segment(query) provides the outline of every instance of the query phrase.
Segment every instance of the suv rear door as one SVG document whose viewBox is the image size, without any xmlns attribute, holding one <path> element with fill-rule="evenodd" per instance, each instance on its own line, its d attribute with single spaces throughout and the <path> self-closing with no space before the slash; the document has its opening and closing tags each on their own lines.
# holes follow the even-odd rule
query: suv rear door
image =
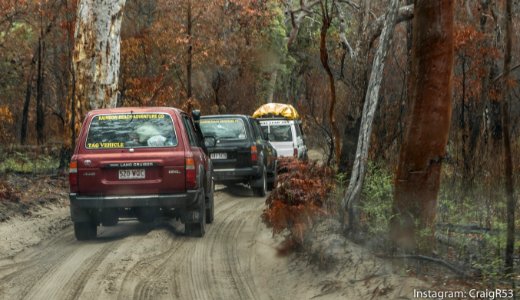
<svg viewBox="0 0 520 300">
<path fill-rule="evenodd" d="M 301 124 L 302 123 L 294 121 L 296 122 L 293 122 L 294 129 L 296 136 L 296 146 L 298 150 L 298 158 L 304 158 L 306 155 L 307 150 L 304 139 L 303 133 L 301 129 Z"/>
<path fill-rule="evenodd" d="M 204 150 L 202 147 L 202 141 L 197 133 L 194 125 L 191 118 L 186 114 L 182 112 L 181 116 L 183 124 L 186 129 L 186 133 L 188 137 L 189 143 L 189 148 L 193 157 L 195 161 L 195 166 L 198 167 L 201 165 L 205 166 L 204 169 L 207 170 L 209 169 L 208 159 L 204 152 Z"/>
<path fill-rule="evenodd" d="M 269 141 L 276 150 L 279 157 L 294 156 L 294 151 L 295 143 L 293 135 L 293 129 L 291 124 L 287 120 L 281 119 L 275 119 L 273 120 L 260 120 L 260 124 L 262 127 L 263 131 L 268 133 Z"/>
<path fill-rule="evenodd" d="M 259 124 L 258 120 L 251 118 L 250 117 L 250 121 L 254 131 L 256 138 L 255 138 L 259 153 L 263 151 L 263 156 L 265 157 L 265 161 L 267 169 L 270 172 L 274 170 L 275 166 L 276 157 L 274 149 L 264 137 L 264 134 Z"/>
<path fill-rule="evenodd" d="M 85 195 L 129 195 L 174 193 L 185 190 L 184 161 L 184 150 L 182 146 L 182 140 L 178 138 L 177 132 L 181 129 L 173 113 L 155 112 L 136 113 L 135 112 L 100 115 L 95 115 L 87 120 L 87 125 L 79 140 L 84 142 L 80 144 L 77 157 L 78 167 L 78 193 Z"/>
<path fill-rule="evenodd" d="M 202 129 L 205 136 L 214 136 L 218 143 L 213 147 L 208 148 L 209 153 L 213 163 L 214 169 L 232 169 L 250 167 L 252 163 L 251 158 L 251 141 L 252 137 L 251 128 L 243 117 L 239 116 L 217 116 L 213 117 L 205 117 L 201 118 L 200 123 Z"/>
</svg>

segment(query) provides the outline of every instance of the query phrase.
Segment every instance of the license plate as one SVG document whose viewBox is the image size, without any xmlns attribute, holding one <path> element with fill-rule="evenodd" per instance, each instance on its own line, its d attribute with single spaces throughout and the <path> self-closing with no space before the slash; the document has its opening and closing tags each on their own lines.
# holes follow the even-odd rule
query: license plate
<svg viewBox="0 0 520 300">
<path fill-rule="evenodd" d="M 227 159 L 227 153 L 211 153 L 210 155 L 211 159 Z"/>
<path fill-rule="evenodd" d="M 119 178 L 120 180 L 139 179 L 144 179 L 145 177 L 145 169 L 123 169 L 119 170 Z"/>
</svg>

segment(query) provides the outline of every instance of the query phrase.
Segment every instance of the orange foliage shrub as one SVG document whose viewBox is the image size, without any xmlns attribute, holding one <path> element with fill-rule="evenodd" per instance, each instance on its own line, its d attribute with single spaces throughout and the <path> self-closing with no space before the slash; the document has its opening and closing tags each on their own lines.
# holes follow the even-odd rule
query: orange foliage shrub
<svg viewBox="0 0 520 300">
<path fill-rule="evenodd" d="M 9 141 L 12 137 L 12 133 L 9 130 L 7 125 L 9 125 L 13 124 L 14 120 L 13 115 L 10 110 L 8 106 L 0 106 L 0 125 L 0 137 L 0 141 L 1 143 L 5 143 Z"/>
<path fill-rule="evenodd" d="M 327 202 L 330 193 L 334 186 L 334 172 L 329 168 L 321 166 L 314 162 L 305 162 L 296 160 L 292 158 L 279 159 L 278 166 L 278 172 L 276 188 L 271 193 L 266 201 L 267 208 L 264 209 L 262 216 L 263 222 L 270 228 L 272 228 L 273 234 L 280 234 L 287 230 L 285 238 L 285 244 L 290 247 L 302 245 L 306 234 L 318 218 L 328 215 Z"/>
</svg>

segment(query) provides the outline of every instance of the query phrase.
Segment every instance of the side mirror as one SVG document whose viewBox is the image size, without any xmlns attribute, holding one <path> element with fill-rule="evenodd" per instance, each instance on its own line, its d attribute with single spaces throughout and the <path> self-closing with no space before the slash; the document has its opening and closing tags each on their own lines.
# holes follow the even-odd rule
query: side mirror
<svg viewBox="0 0 520 300">
<path fill-rule="evenodd" d="M 192 114 L 192 117 L 194 121 L 198 123 L 200 120 L 201 114 L 200 110 L 193 110 L 191 114 Z"/>
<path fill-rule="evenodd" d="M 215 147 L 216 145 L 217 140 L 216 139 L 214 136 L 207 136 L 205 137 L 204 138 L 204 145 L 207 147 Z"/>
</svg>

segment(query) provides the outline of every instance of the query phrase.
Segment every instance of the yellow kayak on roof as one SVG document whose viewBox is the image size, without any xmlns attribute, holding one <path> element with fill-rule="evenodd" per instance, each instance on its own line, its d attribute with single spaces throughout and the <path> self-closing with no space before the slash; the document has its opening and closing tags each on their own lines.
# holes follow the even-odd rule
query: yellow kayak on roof
<svg viewBox="0 0 520 300">
<path fill-rule="evenodd" d="M 256 110 L 253 114 L 253 118 L 272 117 L 283 117 L 289 119 L 299 119 L 300 117 L 297 111 L 293 106 L 289 104 L 275 103 L 269 103 L 263 105 Z"/>
</svg>

